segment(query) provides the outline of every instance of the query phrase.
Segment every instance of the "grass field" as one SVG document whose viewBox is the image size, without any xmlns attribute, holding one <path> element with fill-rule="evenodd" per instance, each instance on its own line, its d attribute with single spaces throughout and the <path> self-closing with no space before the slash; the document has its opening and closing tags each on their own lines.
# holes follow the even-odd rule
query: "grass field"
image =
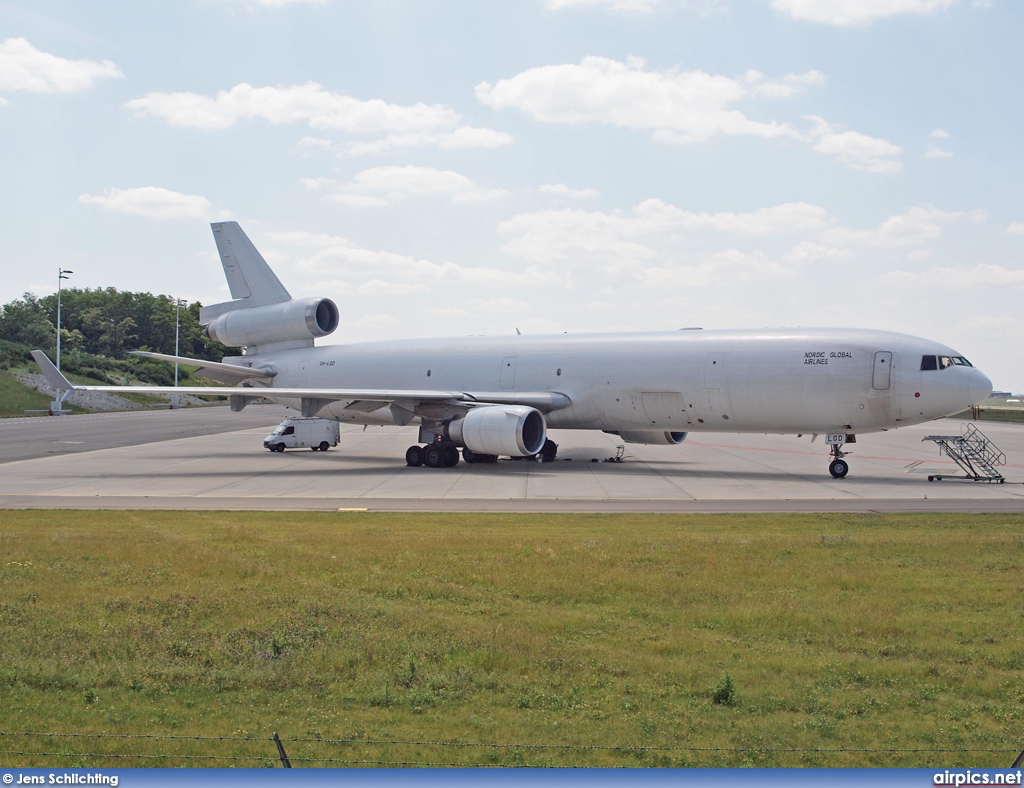
<svg viewBox="0 0 1024 788">
<path fill-rule="evenodd" d="M 510 515 L 5 511 L 0 523 L 0 765 L 272 765 L 277 753 L 268 737 L 277 730 L 296 766 L 350 762 L 524 765 L 623 765 L 1008 766 L 1024 743 L 1024 516 L 882 515 Z M 221 740 L 13 736 L 25 732 L 233 737 Z M 148 755 L 150 759 L 105 758 L 95 754 Z"/>
<path fill-rule="evenodd" d="M 26 410 L 47 410 L 50 405 L 50 397 L 24 385 L 8 372 L 0 370 L 0 417 L 24 417 Z"/>
</svg>

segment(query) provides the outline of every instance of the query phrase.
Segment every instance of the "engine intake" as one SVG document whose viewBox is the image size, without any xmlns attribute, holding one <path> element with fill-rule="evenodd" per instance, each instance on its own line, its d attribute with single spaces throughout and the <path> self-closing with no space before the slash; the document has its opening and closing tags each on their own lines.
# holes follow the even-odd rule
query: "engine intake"
<svg viewBox="0 0 1024 788">
<path fill-rule="evenodd" d="M 296 340 L 309 340 L 331 334 L 340 324 L 339 310 L 332 300 L 324 298 L 312 298 L 301 300 L 293 299 L 285 302 L 259 307 L 235 309 L 216 318 L 204 328 L 204 334 L 223 344 L 232 347 L 249 347 Z"/>
<path fill-rule="evenodd" d="M 475 407 L 463 418 L 450 422 L 447 428 L 448 437 L 456 443 L 462 445 L 479 454 L 519 456 L 528 456 L 538 454 L 546 442 L 546 424 L 542 414 L 538 410 L 525 406 L 498 406 Z"/>
<path fill-rule="evenodd" d="M 621 431 L 617 433 L 625 443 L 636 444 L 659 445 L 677 445 L 682 443 L 687 437 L 687 432 L 657 431 Z"/>
</svg>

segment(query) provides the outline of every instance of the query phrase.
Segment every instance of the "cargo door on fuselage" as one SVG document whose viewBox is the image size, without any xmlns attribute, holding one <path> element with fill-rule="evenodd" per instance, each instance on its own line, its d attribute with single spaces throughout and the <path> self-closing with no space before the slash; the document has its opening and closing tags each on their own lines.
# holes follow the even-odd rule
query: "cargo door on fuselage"
<svg viewBox="0 0 1024 788">
<path fill-rule="evenodd" d="M 649 425 L 672 431 L 685 430 L 690 421 L 686 411 L 686 404 L 682 394 L 678 392 L 641 392 L 640 397 L 643 410 L 647 417 Z"/>
</svg>

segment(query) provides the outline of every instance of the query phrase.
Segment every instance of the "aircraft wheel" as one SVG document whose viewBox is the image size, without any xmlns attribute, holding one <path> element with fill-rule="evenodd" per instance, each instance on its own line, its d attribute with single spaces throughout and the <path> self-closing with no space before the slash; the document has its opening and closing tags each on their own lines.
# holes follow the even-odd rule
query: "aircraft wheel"
<svg viewBox="0 0 1024 788">
<path fill-rule="evenodd" d="M 466 463 L 473 464 L 477 462 L 478 455 L 466 446 L 462 451 L 462 458 Z"/>
<path fill-rule="evenodd" d="M 460 455 L 458 449 L 453 445 L 448 445 L 443 448 L 444 463 L 444 467 L 455 467 L 458 463 L 460 459 Z"/>
<path fill-rule="evenodd" d="M 840 479 L 846 477 L 849 470 L 849 466 L 847 462 L 840 459 L 832 461 L 829 466 L 829 471 L 833 478 Z"/>
<path fill-rule="evenodd" d="M 424 462 L 428 467 L 435 468 L 443 467 L 445 459 L 442 447 L 435 445 L 429 445 L 424 450 Z"/>
<path fill-rule="evenodd" d="M 280 453 L 283 453 L 285 449 L 286 448 L 284 443 L 279 443 L 275 445 L 275 450 Z"/>
<path fill-rule="evenodd" d="M 547 438 L 540 452 L 541 461 L 545 463 L 549 463 L 555 460 L 557 453 L 557 444 Z"/>
<path fill-rule="evenodd" d="M 328 442 L 324 441 L 319 444 L 319 450 L 322 452 L 326 452 L 329 450 L 330 446 Z"/>
<path fill-rule="evenodd" d="M 408 467 L 421 467 L 424 463 L 424 451 L 422 447 L 417 445 L 413 445 L 408 448 L 405 456 Z"/>
</svg>

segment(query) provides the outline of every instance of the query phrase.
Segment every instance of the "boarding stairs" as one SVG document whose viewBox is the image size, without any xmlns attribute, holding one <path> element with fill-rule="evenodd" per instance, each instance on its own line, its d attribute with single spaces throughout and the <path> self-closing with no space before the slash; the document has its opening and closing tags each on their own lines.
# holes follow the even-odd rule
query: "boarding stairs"
<svg viewBox="0 0 1024 788">
<path fill-rule="evenodd" d="M 922 441 L 932 441 L 938 445 L 940 454 L 948 456 L 967 474 L 963 477 L 951 477 L 960 479 L 1003 484 L 1005 480 L 996 467 L 1005 465 L 1006 457 L 974 424 L 964 423 L 961 428 L 961 435 L 936 435 L 926 436 Z M 928 481 L 941 481 L 945 475 L 928 475 Z"/>
</svg>

